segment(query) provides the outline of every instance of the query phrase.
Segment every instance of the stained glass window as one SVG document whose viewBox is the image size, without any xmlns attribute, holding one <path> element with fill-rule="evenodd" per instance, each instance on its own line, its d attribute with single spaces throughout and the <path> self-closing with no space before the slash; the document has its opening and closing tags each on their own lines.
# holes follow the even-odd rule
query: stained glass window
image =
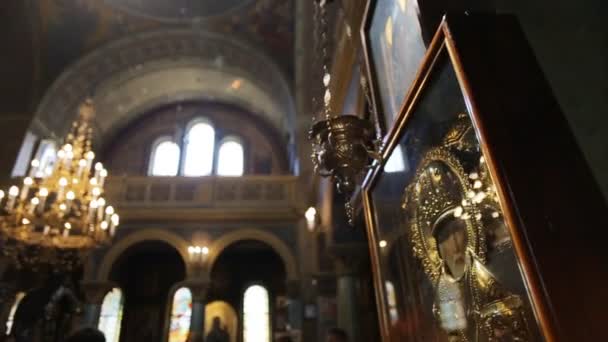
<svg viewBox="0 0 608 342">
<path fill-rule="evenodd" d="M 114 288 L 105 295 L 102 305 L 98 327 L 104 334 L 106 342 L 118 342 L 119 340 L 121 323 L 123 311 L 123 298 L 122 291 L 118 288 Z"/>
<path fill-rule="evenodd" d="M 197 119 L 198 122 L 191 126 L 188 131 L 185 138 L 185 151 L 184 174 L 186 176 L 203 176 L 212 174 L 215 143 L 215 129 L 208 123 L 200 119 Z"/>
<path fill-rule="evenodd" d="M 150 162 L 149 174 L 153 176 L 173 176 L 177 175 L 178 171 L 180 156 L 180 147 L 172 141 L 170 136 L 166 137 L 162 137 L 157 140 L 153 147 Z"/>
<path fill-rule="evenodd" d="M 192 292 L 187 288 L 182 287 L 175 292 L 173 300 L 171 315 L 169 337 L 168 342 L 186 342 L 190 328 L 192 312 Z"/>
<path fill-rule="evenodd" d="M 240 176 L 243 174 L 244 164 L 244 153 L 242 145 L 237 137 L 226 137 L 220 146 L 218 156 L 218 165 L 217 174 L 223 176 Z"/>
<path fill-rule="evenodd" d="M 244 342 L 265 342 L 270 341 L 270 317 L 269 296 L 268 292 L 263 286 L 257 285 L 253 285 L 248 287 L 244 294 L 243 307 L 243 320 L 244 324 L 243 329 Z"/>
<path fill-rule="evenodd" d="M 15 299 L 11 308 L 9 314 L 8 318 L 6 322 L 6 335 L 10 335 L 13 324 L 15 314 L 19 304 L 21 301 L 25 296 L 25 292 L 18 292 L 15 297 Z"/>
</svg>

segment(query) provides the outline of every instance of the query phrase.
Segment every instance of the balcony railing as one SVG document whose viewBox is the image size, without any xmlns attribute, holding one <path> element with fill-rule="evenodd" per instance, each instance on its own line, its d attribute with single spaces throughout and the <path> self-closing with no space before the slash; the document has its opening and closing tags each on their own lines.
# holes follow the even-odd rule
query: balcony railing
<svg viewBox="0 0 608 342">
<path fill-rule="evenodd" d="M 164 216 L 171 212 L 173 216 L 184 214 L 189 217 L 203 217 L 210 218 L 217 215 L 221 216 L 231 212 L 232 217 L 242 218 L 257 215 L 282 217 L 295 215 L 297 206 L 296 190 L 297 180 L 296 176 L 259 176 L 225 177 L 212 176 L 204 177 L 158 177 L 126 176 L 109 178 L 106 187 L 106 198 L 121 210 L 121 216 L 148 218 Z"/>
</svg>

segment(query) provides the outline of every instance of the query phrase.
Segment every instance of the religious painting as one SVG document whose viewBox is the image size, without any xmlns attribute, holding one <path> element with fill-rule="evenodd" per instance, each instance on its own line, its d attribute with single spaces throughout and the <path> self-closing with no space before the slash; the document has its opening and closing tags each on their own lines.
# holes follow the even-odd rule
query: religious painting
<svg viewBox="0 0 608 342">
<path fill-rule="evenodd" d="M 98 325 L 98 329 L 103 332 L 106 340 L 106 342 L 119 342 L 120 330 L 123 313 L 123 304 L 124 300 L 122 292 L 119 288 L 114 288 L 106 294 L 103 301 Z"/>
<path fill-rule="evenodd" d="M 458 74 L 455 54 L 442 39 L 436 38 L 413 85 L 415 91 L 408 96 L 383 149 L 384 161 L 372 170 L 364 185 L 363 197 L 371 251 L 375 272 L 374 276 L 383 341 L 542 341 L 532 305 L 513 245 L 511 229 L 506 219 L 498 188 L 490 172 L 492 165 L 483 150 L 473 116 L 468 106 L 469 100 Z M 441 32 L 438 37 L 447 39 Z"/>
<path fill-rule="evenodd" d="M 238 324 L 238 320 L 236 312 L 231 305 L 223 301 L 214 301 L 205 305 L 205 315 L 204 330 L 206 338 L 206 341 L 231 342 L 237 342 Z"/>
<path fill-rule="evenodd" d="M 388 127 L 394 120 L 402 104 L 409 87 L 415 76 L 417 70 L 426 50 L 422 35 L 418 13 L 418 0 L 370 0 L 367 5 L 365 17 L 361 32 L 366 60 L 367 76 L 370 80 L 373 105 L 381 127 Z"/>
</svg>

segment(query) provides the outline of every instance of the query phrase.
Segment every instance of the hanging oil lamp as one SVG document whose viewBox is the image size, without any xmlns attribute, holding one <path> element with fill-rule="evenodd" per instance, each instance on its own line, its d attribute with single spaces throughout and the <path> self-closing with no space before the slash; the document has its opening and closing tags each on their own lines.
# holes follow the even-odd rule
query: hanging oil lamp
<svg viewBox="0 0 608 342">
<path fill-rule="evenodd" d="M 331 77 L 328 66 L 327 45 L 327 0 L 315 1 L 315 17 L 319 18 L 321 28 L 320 39 L 322 58 L 324 95 L 323 108 L 324 119 L 319 121 L 313 116 L 314 122 L 309 132 L 309 138 L 312 143 L 312 161 L 316 172 L 323 177 L 330 177 L 337 189 L 345 198 L 345 208 L 349 223 L 353 224 L 354 211 L 350 202 L 352 195 L 356 188 L 360 174 L 368 169 L 374 159 L 377 158 L 374 127 L 370 122 L 352 114 L 334 115 L 331 110 L 331 94 L 330 87 Z"/>
</svg>

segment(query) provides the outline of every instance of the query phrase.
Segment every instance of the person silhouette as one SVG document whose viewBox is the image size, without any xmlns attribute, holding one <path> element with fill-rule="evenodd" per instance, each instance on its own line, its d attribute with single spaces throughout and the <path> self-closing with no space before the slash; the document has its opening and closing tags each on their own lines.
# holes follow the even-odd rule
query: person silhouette
<svg viewBox="0 0 608 342">
<path fill-rule="evenodd" d="M 226 329 L 222 327 L 221 320 L 219 316 L 214 316 L 211 331 L 207 335 L 205 341 L 208 342 L 230 342 L 230 337 Z"/>
</svg>

